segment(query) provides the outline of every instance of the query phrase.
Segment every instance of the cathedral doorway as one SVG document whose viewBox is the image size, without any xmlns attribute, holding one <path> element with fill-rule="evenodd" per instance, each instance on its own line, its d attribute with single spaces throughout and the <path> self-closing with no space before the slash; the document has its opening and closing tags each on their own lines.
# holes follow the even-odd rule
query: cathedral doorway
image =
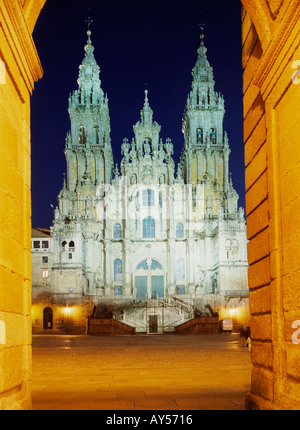
<svg viewBox="0 0 300 430">
<path fill-rule="evenodd" d="M 137 299 L 158 298 L 163 298 L 165 294 L 164 279 L 165 279 L 162 265 L 156 260 L 151 258 L 143 259 L 136 267 L 135 274 L 135 293 Z"/>
</svg>

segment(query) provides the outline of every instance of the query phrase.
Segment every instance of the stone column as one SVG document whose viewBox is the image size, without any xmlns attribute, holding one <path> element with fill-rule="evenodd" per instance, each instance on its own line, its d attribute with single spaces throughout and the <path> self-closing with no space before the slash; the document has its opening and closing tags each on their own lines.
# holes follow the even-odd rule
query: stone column
<svg viewBox="0 0 300 430">
<path fill-rule="evenodd" d="M 30 139 L 30 98 L 35 82 L 42 77 L 43 72 L 23 9 L 24 2 L 11 0 L 0 2 L 0 27 L 1 49 L 0 72 L 0 115 L 1 119 L 0 160 L 1 179 L 0 196 L 1 227 L 0 238 L 0 274 L 2 281 L 0 287 L 0 340 L 0 409 L 29 409 L 31 405 L 31 243 L 31 203 L 30 184 L 31 180 L 30 159 L 31 148 Z"/>
</svg>

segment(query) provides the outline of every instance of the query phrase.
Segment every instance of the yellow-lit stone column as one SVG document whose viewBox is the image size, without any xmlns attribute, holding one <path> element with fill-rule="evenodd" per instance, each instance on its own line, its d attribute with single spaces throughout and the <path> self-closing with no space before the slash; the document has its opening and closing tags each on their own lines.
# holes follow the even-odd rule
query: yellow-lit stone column
<svg viewBox="0 0 300 430">
<path fill-rule="evenodd" d="M 298 0 L 284 1 L 243 1 L 245 8 L 242 14 L 243 59 L 244 75 L 244 129 L 246 176 L 246 204 L 248 247 L 251 326 L 251 334 L 253 339 L 251 355 L 253 366 L 251 382 L 251 390 L 246 399 L 246 408 L 251 409 L 299 409 L 300 399 L 300 340 L 295 331 L 300 323 L 300 225 L 299 220 L 300 198 L 300 147 L 299 143 L 300 129 L 300 85 L 294 73 L 300 65 L 300 5 Z"/>
<path fill-rule="evenodd" d="M 30 390 L 31 372 L 31 266 L 30 243 L 31 232 L 30 159 L 30 98 L 34 82 L 42 76 L 42 70 L 21 4 L 18 0 L 2 0 L 0 4 L 0 59 L 1 63 L 0 88 L 0 219 L 1 226 L 0 233 L 0 409 L 27 409 L 31 407 L 31 394 Z"/>
</svg>

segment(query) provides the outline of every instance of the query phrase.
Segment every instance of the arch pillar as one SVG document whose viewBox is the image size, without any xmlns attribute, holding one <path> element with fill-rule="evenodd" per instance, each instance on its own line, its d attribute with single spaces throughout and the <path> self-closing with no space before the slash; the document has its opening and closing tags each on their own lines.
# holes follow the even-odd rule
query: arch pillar
<svg viewBox="0 0 300 430">
<path fill-rule="evenodd" d="M 297 0 L 259 0 L 254 3 L 247 0 L 241 0 L 245 8 L 242 14 L 243 60 L 244 119 L 246 204 L 249 269 L 248 273 L 251 336 L 253 340 L 251 358 L 253 365 L 251 381 L 251 389 L 246 398 L 246 409 L 292 409 L 298 407 L 300 400 L 300 376 L 298 363 L 300 359 L 300 344 L 293 342 L 293 327 L 300 318 L 299 301 L 300 259 L 299 251 L 300 229 L 297 217 L 299 212 L 300 190 L 299 186 L 300 178 L 298 166 L 300 162 L 299 138 L 300 132 L 299 112 L 300 108 L 300 86 L 293 76 L 297 67 L 293 68 L 294 62 L 300 59 L 300 6 Z"/>
<path fill-rule="evenodd" d="M 31 239 L 31 204 L 30 181 L 31 177 L 30 154 L 30 96 L 33 90 L 35 81 L 42 77 L 43 72 L 31 34 L 31 29 L 19 0 L 5 0 L 0 2 L 0 38 L 1 42 L 0 53 L 0 115 L 1 121 L 0 158 L 0 217 L 1 221 L 0 242 L 0 320 L 5 328 L 5 337 L 0 346 L 0 409 L 31 409 Z M 36 10 L 36 18 L 39 12 L 40 5 Z"/>
</svg>

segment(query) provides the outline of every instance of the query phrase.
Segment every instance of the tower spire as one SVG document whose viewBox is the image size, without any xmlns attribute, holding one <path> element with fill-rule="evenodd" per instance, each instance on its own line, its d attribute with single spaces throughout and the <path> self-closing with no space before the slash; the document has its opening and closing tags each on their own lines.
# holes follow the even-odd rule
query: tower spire
<svg viewBox="0 0 300 430">
<path fill-rule="evenodd" d="M 94 56 L 94 47 L 91 40 L 91 32 L 90 28 L 92 21 L 90 17 L 85 21 L 88 25 L 87 33 L 88 39 L 86 44 L 84 47 L 85 55 L 81 64 L 79 67 L 79 74 L 78 81 L 81 102 L 88 101 L 94 104 L 96 100 L 96 102 L 103 98 L 103 92 L 101 88 L 100 73 L 100 68 L 97 63 Z"/>
<path fill-rule="evenodd" d="M 87 42 L 84 47 L 85 55 L 79 67 L 78 88 L 69 96 L 69 112 L 71 123 L 71 128 L 66 141 L 66 154 L 68 166 L 68 182 L 69 190 L 74 191 L 78 185 L 84 180 L 91 180 L 95 184 L 100 184 L 110 182 L 113 163 L 113 159 L 110 136 L 110 121 L 108 105 L 108 99 L 101 88 L 100 69 L 94 56 L 94 47 L 91 40 L 91 26 L 92 20 L 88 17 L 87 24 Z M 104 163 L 106 167 L 102 171 L 96 167 L 95 159 L 96 157 Z M 74 163 L 74 158 L 78 151 L 82 154 L 79 161 Z M 76 163 L 78 166 L 74 169 Z"/>
<path fill-rule="evenodd" d="M 195 66 L 192 72 L 193 79 L 193 83 L 199 84 L 201 82 L 209 82 L 214 87 L 213 70 L 210 65 L 206 55 L 207 49 L 204 44 L 204 29 L 203 24 L 199 25 L 200 29 L 200 46 L 197 50 L 198 56 Z"/>
<path fill-rule="evenodd" d="M 187 150 L 185 156 L 185 176 L 188 183 L 200 183 L 208 177 L 215 178 L 220 187 L 227 190 L 228 182 L 228 165 L 227 154 L 228 144 L 223 132 L 224 102 L 222 95 L 216 92 L 214 88 L 215 84 L 212 68 L 206 56 L 207 49 L 204 44 L 204 22 L 199 25 L 200 31 L 200 46 L 197 51 L 198 55 L 195 66 L 192 71 L 193 78 L 191 91 L 188 96 L 183 118 L 183 132 L 185 136 L 185 149 Z M 212 161 L 216 154 L 221 159 L 217 163 L 224 165 L 222 174 L 217 168 L 213 168 L 213 162 Z M 194 149 L 196 154 L 195 161 L 192 161 L 190 148 Z M 202 158 L 206 158 L 205 166 L 200 167 Z M 216 151 L 224 148 L 224 154 L 219 155 Z M 197 173 L 193 164 L 198 166 Z M 205 148 L 204 153 L 200 152 Z"/>
</svg>

